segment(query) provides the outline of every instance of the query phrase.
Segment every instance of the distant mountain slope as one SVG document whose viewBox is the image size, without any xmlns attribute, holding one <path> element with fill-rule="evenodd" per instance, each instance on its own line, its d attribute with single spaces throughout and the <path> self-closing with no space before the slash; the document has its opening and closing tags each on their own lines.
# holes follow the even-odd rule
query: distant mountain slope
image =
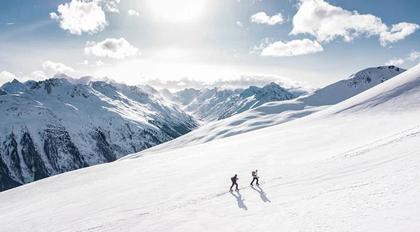
<svg viewBox="0 0 420 232">
<path fill-rule="evenodd" d="M 172 99 L 183 105 L 185 110 L 193 115 L 200 120 L 207 121 L 214 121 L 230 117 L 231 116 L 259 106 L 265 103 L 275 101 L 282 101 L 295 98 L 299 95 L 289 91 L 275 83 L 271 83 L 263 87 L 252 86 L 246 89 L 239 89 L 233 90 L 216 88 L 199 90 L 189 88 L 175 93 Z"/>
<path fill-rule="evenodd" d="M 310 94 L 286 101 L 275 101 L 266 103 L 258 107 L 219 121 L 209 123 L 188 134 L 177 139 L 150 149 L 150 151 L 171 149 L 175 147 L 179 147 L 208 142 L 216 139 L 220 139 L 247 132 L 279 124 L 303 117 L 323 109 L 347 99 L 382 83 L 404 72 L 406 70 L 393 66 L 378 66 L 380 67 L 368 68 L 351 75 L 348 79 L 344 79 L 320 89 Z"/>
<path fill-rule="evenodd" d="M 383 232 L 406 231 L 417 231 L 420 226 L 419 214 L 420 202 L 420 102 L 420 64 L 393 79 L 319 112 L 290 122 L 202 144 L 159 152 L 132 154 L 123 160 L 63 174 L 0 193 L 0 210 L 3 223 L 0 231 L 41 231 L 45 232 L 54 231 L 68 232 L 77 231 L 175 231 L 212 231 L 225 232 L 248 231 L 287 231 L 358 232 L 379 231 Z M 229 193 L 230 177 L 238 173 L 240 190 Z M 261 185 L 250 187 L 251 170 L 259 169 Z"/>
<path fill-rule="evenodd" d="M 121 84 L 98 81 L 93 81 L 86 84 L 77 84 L 68 79 L 60 78 L 55 78 L 39 82 L 29 81 L 23 84 L 16 80 L 1 86 L 5 94 L 0 96 L 0 112 L 2 112 L 0 123 L 0 191 L 49 176 L 76 169 L 115 160 L 127 154 L 139 151 L 167 141 L 187 133 L 197 126 L 196 122 L 188 115 L 174 104 L 165 101 L 154 88 L 143 86 L 129 86 Z"/>
</svg>

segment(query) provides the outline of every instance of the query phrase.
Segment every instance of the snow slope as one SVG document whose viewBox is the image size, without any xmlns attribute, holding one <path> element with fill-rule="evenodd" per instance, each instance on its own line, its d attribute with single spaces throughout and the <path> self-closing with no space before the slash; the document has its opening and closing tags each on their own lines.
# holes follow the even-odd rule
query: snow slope
<svg viewBox="0 0 420 232">
<path fill-rule="evenodd" d="M 327 109 L 303 118 L 286 123 L 203 144 L 157 153 L 140 153 L 123 160 L 66 173 L 0 193 L 0 211 L 1 231 L 292 231 L 382 231 L 418 231 L 420 227 L 420 142 L 420 64 L 385 83 Z M 247 187 L 251 170 L 259 168 L 262 184 L 259 188 Z M 228 193 L 229 179 L 235 173 L 239 174 L 240 192 Z"/>
<path fill-rule="evenodd" d="M 220 139 L 247 132 L 283 123 L 303 117 L 331 106 L 358 94 L 382 83 L 405 71 L 406 70 L 393 66 L 378 66 L 380 67 L 368 68 L 360 71 L 352 75 L 348 78 L 344 79 L 320 89 L 310 94 L 290 100 L 268 102 L 260 106 L 232 116 L 228 118 L 206 124 L 188 134 L 166 143 L 154 147 L 147 152 L 162 151 L 180 147 L 208 142 L 213 140 Z"/>
</svg>

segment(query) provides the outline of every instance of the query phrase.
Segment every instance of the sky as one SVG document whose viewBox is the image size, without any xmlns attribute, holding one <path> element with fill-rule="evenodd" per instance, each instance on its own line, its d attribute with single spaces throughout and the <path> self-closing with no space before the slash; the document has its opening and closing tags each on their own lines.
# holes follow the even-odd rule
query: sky
<svg viewBox="0 0 420 232">
<path fill-rule="evenodd" d="M 22 81 L 30 79 L 40 80 L 52 77 L 55 73 L 64 73 L 76 78 L 88 75 L 100 78 L 105 77 L 129 84 L 151 84 L 158 87 L 177 88 L 206 86 L 214 84 L 243 86 L 274 81 L 317 88 L 347 77 L 351 74 L 368 67 L 383 65 L 395 65 L 405 68 L 409 68 L 419 63 L 420 59 L 420 1 L 416 0 L 253 0 L 1 0 L 0 5 L 0 84 L 16 78 Z"/>
</svg>

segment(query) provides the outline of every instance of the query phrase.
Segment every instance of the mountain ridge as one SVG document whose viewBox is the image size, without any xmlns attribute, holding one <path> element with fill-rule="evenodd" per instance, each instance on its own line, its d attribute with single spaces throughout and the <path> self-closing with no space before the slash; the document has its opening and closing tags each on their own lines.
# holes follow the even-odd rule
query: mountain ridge
<svg viewBox="0 0 420 232">
<path fill-rule="evenodd" d="M 348 77 L 326 86 L 311 93 L 290 100 L 269 102 L 257 107 L 223 120 L 212 122 L 193 131 L 189 134 L 150 149 L 144 152 L 154 152 L 158 150 L 164 151 L 177 147 L 209 142 L 214 140 L 221 139 L 247 132 L 288 122 L 314 113 L 325 109 L 332 105 L 339 103 L 380 84 L 406 71 L 405 69 L 393 66 L 378 66 L 364 69 L 353 74 Z"/>
<path fill-rule="evenodd" d="M 223 89 L 219 88 L 205 89 L 200 90 L 189 88 L 174 93 L 172 99 L 181 104 L 187 112 L 189 112 L 199 120 L 208 121 L 215 121 L 230 117 L 237 114 L 257 107 L 268 102 L 289 100 L 297 97 L 302 93 L 293 92 L 282 87 L 278 84 L 272 82 L 262 87 L 252 86 L 245 89 Z"/>
<path fill-rule="evenodd" d="M 145 149 L 158 144 L 172 139 L 189 132 L 197 126 L 197 122 L 190 116 L 173 104 L 166 102 L 157 93 L 152 95 L 135 86 L 118 85 L 100 81 L 90 81 L 86 84 L 74 83 L 65 78 L 53 78 L 43 81 L 36 82 L 30 81 L 21 84 L 17 79 L 2 86 L 6 93 L 0 96 L 0 109 L 3 113 L 0 125 L 0 164 L 1 190 L 21 184 L 27 183 L 64 172 L 115 160 L 127 154 Z"/>
</svg>

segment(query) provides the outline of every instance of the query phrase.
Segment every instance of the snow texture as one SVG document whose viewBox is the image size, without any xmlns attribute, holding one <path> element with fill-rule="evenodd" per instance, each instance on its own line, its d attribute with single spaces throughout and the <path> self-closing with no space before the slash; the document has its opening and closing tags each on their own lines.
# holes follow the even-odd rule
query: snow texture
<svg viewBox="0 0 420 232">
<path fill-rule="evenodd" d="M 382 83 L 405 71 L 406 70 L 393 66 L 380 66 L 362 70 L 352 75 L 346 79 L 344 79 L 308 94 L 291 100 L 268 102 L 258 107 L 219 121 L 209 123 L 202 126 L 188 134 L 177 139 L 160 145 L 148 150 L 150 152 L 160 151 L 191 145 L 203 143 L 218 139 L 221 139 L 235 135 L 283 123 L 300 118 L 321 110 L 345 100 Z M 193 93 L 191 89 L 184 93 Z"/>
<path fill-rule="evenodd" d="M 379 231 L 383 232 L 406 231 L 418 231 L 420 227 L 420 118 L 420 64 L 411 69 L 354 97 L 305 117 L 281 124 L 198 145 L 183 147 L 162 152 L 141 153 L 119 161 L 82 169 L 45 179 L 0 193 L 1 231 L 222 231 L 355 231 Z M 251 170 L 259 169 L 262 185 L 254 188 L 248 187 L 251 177 Z M 240 192 L 228 192 L 231 178 L 236 172 L 239 176 Z"/>
</svg>

